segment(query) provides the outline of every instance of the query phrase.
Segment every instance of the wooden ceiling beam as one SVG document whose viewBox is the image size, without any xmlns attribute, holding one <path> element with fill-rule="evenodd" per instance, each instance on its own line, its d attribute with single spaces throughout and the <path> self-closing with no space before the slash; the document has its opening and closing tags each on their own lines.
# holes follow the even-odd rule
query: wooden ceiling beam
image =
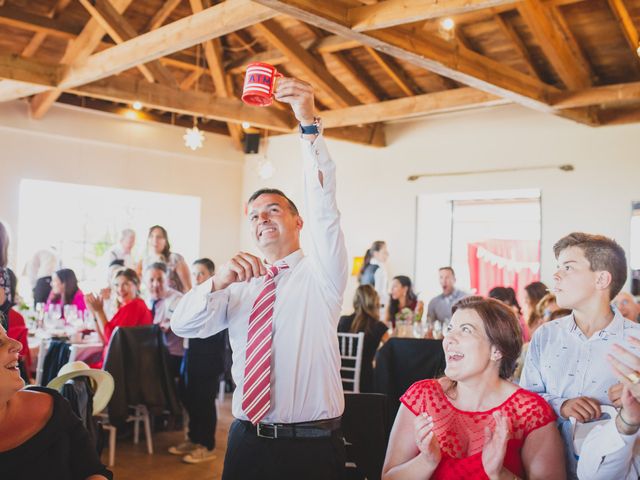
<svg viewBox="0 0 640 480">
<path fill-rule="evenodd" d="M 542 76 L 527 48 L 513 26 L 502 14 L 499 13 L 495 15 L 495 20 L 503 33 L 508 40 L 514 47 L 524 62 L 530 75 L 542 80 Z"/>
<path fill-rule="evenodd" d="M 623 0 L 608 0 L 609 6 L 617 20 L 628 44 L 630 47 L 637 62 L 640 62 L 640 36 L 631 16 Z"/>
<path fill-rule="evenodd" d="M 622 125 L 640 122 L 640 107 L 635 109 L 613 109 L 600 112 L 601 124 L 607 126 Z"/>
<path fill-rule="evenodd" d="M 352 126 L 376 122 L 384 122 L 418 117 L 428 115 L 481 107 L 503 105 L 510 102 L 499 97 L 468 87 L 464 87 L 456 89 L 391 100 L 341 109 L 322 112 L 323 124 L 328 128 Z"/>
<path fill-rule="evenodd" d="M 80 34 L 73 41 L 69 43 L 60 63 L 64 65 L 71 65 L 86 61 L 93 51 L 99 46 L 105 31 L 96 20 L 92 18 L 85 26 Z M 41 118 L 45 115 L 62 92 L 62 89 L 57 88 L 49 91 L 36 94 L 31 100 L 30 105 L 30 109 L 31 115 L 35 118 Z M 132 0 L 113 0 L 113 5 L 118 13 L 124 12 Z"/>
<path fill-rule="evenodd" d="M 350 80 L 359 86 L 363 92 L 362 95 L 362 99 L 363 103 L 373 103 L 381 101 L 374 89 L 370 81 L 364 79 L 352 60 L 345 58 L 344 54 L 338 52 L 334 53 L 327 53 L 321 54 L 326 65 L 330 61 L 336 62 L 346 71 L 350 78 Z"/>
<path fill-rule="evenodd" d="M 343 107 L 356 105 L 360 104 L 359 100 L 325 68 L 323 64 L 313 56 L 298 43 L 296 39 L 292 36 L 274 20 L 268 20 L 254 26 L 268 41 L 286 55 L 290 62 L 303 72 L 307 78 L 309 80 L 328 95 L 338 106 Z"/>
<path fill-rule="evenodd" d="M 364 48 L 372 58 L 403 92 L 407 96 L 411 96 L 417 93 L 414 89 L 414 83 L 408 76 L 400 66 L 392 64 L 388 59 L 384 58 L 383 54 L 370 47 L 366 46 Z"/>
<path fill-rule="evenodd" d="M 93 55 L 80 64 L 72 65 L 69 74 L 60 84 L 60 88 L 67 90 L 88 83 L 114 75 L 140 64 L 149 62 L 208 40 L 268 19 L 277 14 L 273 10 L 260 6 L 248 0 L 228 0 L 220 4 L 152 31 Z"/>
<path fill-rule="evenodd" d="M 90 14 L 100 25 L 114 41 L 117 44 L 121 44 L 138 36 L 138 34 L 128 21 L 114 8 L 108 0 L 79 0 L 80 2 Z M 148 81 L 153 83 L 154 81 L 168 86 L 177 87 L 177 83 L 175 79 L 168 69 L 157 60 L 144 65 L 138 65 L 137 67 Z"/>
<path fill-rule="evenodd" d="M 45 40 L 48 35 L 44 32 L 36 32 L 32 37 L 27 46 L 22 50 L 21 56 L 25 58 L 29 58 L 33 56 Z"/>
<path fill-rule="evenodd" d="M 550 97 L 551 103 L 554 107 L 563 109 L 589 106 L 602 105 L 610 106 L 615 105 L 621 105 L 640 102 L 640 82 L 629 83 L 594 87 L 580 91 L 572 92 L 558 92 Z"/>
<path fill-rule="evenodd" d="M 376 4 L 366 6 L 354 7 L 347 9 L 346 16 L 352 29 L 356 31 L 364 31 L 380 29 L 441 17 L 452 16 L 477 10 L 512 4 L 517 0 L 391 0 L 384 0 Z"/>
<path fill-rule="evenodd" d="M 584 89 L 592 85 L 590 70 L 589 66 L 584 64 L 579 53 L 570 46 L 569 32 L 563 32 L 557 20 L 553 18 L 554 14 L 539 0 L 524 0 L 517 6 L 519 11 L 541 48 L 567 89 L 574 90 Z"/>
<path fill-rule="evenodd" d="M 460 50 L 449 42 L 436 38 L 423 38 L 410 30 L 401 28 L 372 31 L 366 33 L 353 31 L 348 25 L 348 20 L 340 9 L 327 9 L 326 5 L 320 6 L 312 0 L 256 0 L 256 2 L 302 21 L 307 22 L 338 35 L 355 40 L 370 47 L 412 64 L 472 87 L 539 111 L 560 115 L 590 125 L 597 125 L 597 119 L 590 110 L 565 112 L 559 112 L 548 104 L 548 94 L 558 90 L 550 86 L 534 78 L 482 55 L 465 49 Z"/>
<path fill-rule="evenodd" d="M 155 30 L 163 25 L 166 20 L 177 7 L 180 4 L 181 0 L 168 0 L 164 1 L 161 7 L 154 15 L 146 26 L 145 31 L 151 31 Z"/>
<path fill-rule="evenodd" d="M 167 111 L 192 116 L 205 117 L 220 121 L 237 123 L 248 122 L 257 127 L 280 131 L 288 133 L 292 132 L 296 124 L 293 114 L 272 107 L 258 108 L 248 106 L 238 99 L 217 97 L 205 92 L 186 91 L 172 88 L 157 84 L 150 84 L 143 80 L 121 77 L 115 77 L 98 81 L 90 84 L 68 89 L 70 93 L 116 102 L 131 103 L 138 100 L 145 108 Z"/>
<path fill-rule="evenodd" d="M 31 59 L 27 59 L 15 54 L 0 54 L 0 79 L 7 81 L 11 81 L 22 82 L 32 84 L 37 86 L 52 87 L 56 86 L 64 76 L 66 72 L 66 67 L 61 65 L 51 64 Z"/>
<path fill-rule="evenodd" d="M 223 98 L 233 98 L 232 91 L 229 87 L 230 83 L 226 75 L 223 64 L 222 44 L 219 38 L 216 38 L 206 41 L 202 44 L 209 71 L 213 81 L 216 95 Z M 240 126 L 230 121 L 227 125 L 233 142 L 236 148 L 240 150 L 243 132 Z M 201 13 L 204 9 L 202 0 L 190 0 L 191 9 L 194 14 Z"/>
<path fill-rule="evenodd" d="M 0 7 L 0 25 L 9 26 L 29 31 L 46 33 L 48 35 L 66 39 L 74 39 L 79 33 L 77 27 L 71 25 L 62 17 L 58 19 L 53 19 L 49 17 L 30 13 L 11 6 L 5 5 Z"/>
</svg>

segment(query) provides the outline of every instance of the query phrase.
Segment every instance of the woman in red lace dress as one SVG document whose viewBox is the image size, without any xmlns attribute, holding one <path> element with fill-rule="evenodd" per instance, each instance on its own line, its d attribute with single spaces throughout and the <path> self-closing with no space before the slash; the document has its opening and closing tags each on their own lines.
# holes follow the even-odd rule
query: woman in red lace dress
<svg viewBox="0 0 640 480">
<path fill-rule="evenodd" d="M 555 413 L 540 396 L 520 388 L 508 380 L 512 374 L 522 345 L 522 338 L 518 321 L 514 313 L 500 301 L 478 297 L 467 297 L 457 303 L 443 343 L 446 359 L 445 377 L 437 380 L 425 380 L 413 384 L 401 398 L 402 403 L 393 427 L 383 470 L 383 479 L 507 479 L 520 478 L 552 480 L 565 478 L 563 445 L 555 423 Z"/>
</svg>

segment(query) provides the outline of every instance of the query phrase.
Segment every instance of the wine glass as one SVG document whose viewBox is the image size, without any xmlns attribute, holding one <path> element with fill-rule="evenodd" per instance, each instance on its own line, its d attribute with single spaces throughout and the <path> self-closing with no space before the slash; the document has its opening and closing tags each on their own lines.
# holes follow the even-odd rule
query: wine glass
<svg viewBox="0 0 640 480">
<path fill-rule="evenodd" d="M 51 320 L 54 325 L 54 329 L 60 326 L 60 321 L 62 317 L 62 310 L 60 304 L 52 304 L 49 306 L 49 310 L 48 312 Z M 62 327 L 65 324 L 63 323 Z"/>
<path fill-rule="evenodd" d="M 37 324 L 36 328 L 44 328 L 45 307 L 45 303 L 41 302 L 37 302 L 35 307 L 36 313 Z"/>
</svg>

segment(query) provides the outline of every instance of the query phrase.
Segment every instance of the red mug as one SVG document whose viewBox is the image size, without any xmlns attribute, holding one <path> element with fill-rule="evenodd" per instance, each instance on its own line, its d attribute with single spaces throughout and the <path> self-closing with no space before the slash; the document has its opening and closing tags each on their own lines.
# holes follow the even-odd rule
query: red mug
<svg viewBox="0 0 640 480">
<path fill-rule="evenodd" d="M 273 95 L 275 87 L 276 79 L 284 76 L 278 72 L 274 66 L 264 63 L 256 62 L 248 65 L 245 76 L 245 80 L 243 88 L 242 99 L 246 104 L 254 106 L 268 106 L 272 104 L 273 100 Z"/>
</svg>

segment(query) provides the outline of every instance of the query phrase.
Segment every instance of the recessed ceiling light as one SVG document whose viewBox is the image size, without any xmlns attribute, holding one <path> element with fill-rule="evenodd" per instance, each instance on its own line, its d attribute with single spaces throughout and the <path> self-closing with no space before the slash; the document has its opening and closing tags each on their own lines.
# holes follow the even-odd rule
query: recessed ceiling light
<svg viewBox="0 0 640 480">
<path fill-rule="evenodd" d="M 241 124 L 243 129 L 246 130 L 250 128 L 251 126 L 252 125 L 248 122 L 242 122 L 242 124 Z"/>
<path fill-rule="evenodd" d="M 453 19 L 447 17 L 443 19 L 440 23 L 441 27 L 446 31 L 451 31 L 455 27 L 455 23 Z"/>
<path fill-rule="evenodd" d="M 139 101 L 135 101 L 134 103 L 133 101 L 132 108 L 135 110 L 141 110 L 143 106 L 141 102 Z"/>
</svg>

